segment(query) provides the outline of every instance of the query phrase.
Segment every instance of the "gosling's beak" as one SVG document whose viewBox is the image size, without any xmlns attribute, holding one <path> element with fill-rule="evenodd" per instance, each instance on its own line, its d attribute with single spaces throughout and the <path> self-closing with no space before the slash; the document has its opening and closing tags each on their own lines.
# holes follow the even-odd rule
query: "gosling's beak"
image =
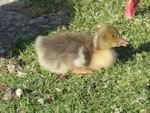
<svg viewBox="0 0 150 113">
<path fill-rule="evenodd" d="M 124 46 L 125 47 L 129 44 L 126 40 L 122 38 L 118 38 L 118 46 Z"/>
</svg>

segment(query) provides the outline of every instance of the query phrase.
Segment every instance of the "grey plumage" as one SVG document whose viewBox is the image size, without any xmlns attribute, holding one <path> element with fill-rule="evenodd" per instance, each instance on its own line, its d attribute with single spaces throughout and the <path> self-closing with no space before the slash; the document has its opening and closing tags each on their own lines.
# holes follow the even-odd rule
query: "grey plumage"
<svg viewBox="0 0 150 113">
<path fill-rule="evenodd" d="M 53 72 L 53 70 L 55 70 L 54 72 L 63 66 L 66 66 L 67 64 L 66 71 L 63 73 L 67 73 L 65 72 L 74 68 L 74 67 L 79 68 L 83 68 L 90 63 L 92 51 L 93 45 L 93 40 L 92 38 L 82 34 L 74 33 L 66 32 L 68 33 L 65 33 L 57 35 L 51 37 L 45 36 L 38 36 L 37 40 L 36 41 L 36 50 L 38 55 L 39 61 L 39 62 L 44 68 Z M 73 61 L 74 61 L 80 57 L 79 52 L 80 49 L 82 54 L 84 55 L 85 62 L 80 66 L 76 66 Z M 53 69 L 50 68 L 53 67 Z M 58 72 L 59 74 L 59 71 Z"/>
</svg>

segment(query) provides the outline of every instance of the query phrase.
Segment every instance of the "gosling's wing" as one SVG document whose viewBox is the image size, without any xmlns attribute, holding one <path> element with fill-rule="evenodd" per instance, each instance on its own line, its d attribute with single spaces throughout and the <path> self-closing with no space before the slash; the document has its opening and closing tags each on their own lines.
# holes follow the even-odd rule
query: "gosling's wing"
<svg viewBox="0 0 150 113">
<path fill-rule="evenodd" d="M 63 34 L 58 35 L 51 37 L 38 37 L 36 43 L 36 47 L 37 53 L 46 59 L 53 60 L 60 60 L 61 62 L 65 62 L 74 61 L 76 59 L 81 59 L 81 57 L 83 57 L 85 61 L 85 64 L 88 64 L 91 58 L 92 50 L 92 43 L 91 39 L 88 39 L 85 35 L 73 33 L 65 33 Z"/>
</svg>

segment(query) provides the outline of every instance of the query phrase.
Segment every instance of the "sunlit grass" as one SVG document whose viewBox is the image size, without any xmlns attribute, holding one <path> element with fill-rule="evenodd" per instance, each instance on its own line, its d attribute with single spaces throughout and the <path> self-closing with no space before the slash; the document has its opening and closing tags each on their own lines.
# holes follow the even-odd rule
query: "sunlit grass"
<svg viewBox="0 0 150 113">
<path fill-rule="evenodd" d="M 17 71 L 10 74 L 8 73 L 4 73 L 0 75 L 0 84 L 7 82 L 9 88 L 18 88 L 20 87 L 29 89 L 33 91 L 46 92 L 52 95 L 51 101 L 42 105 L 36 101 L 42 96 L 30 97 L 24 96 L 19 99 L 13 99 L 6 101 L 0 101 L 0 112 L 8 112 L 12 113 L 16 112 L 43 113 L 53 113 L 51 112 L 60 113 L 126 113 L 138 113 L 136 112 L 146 113 L 150 112 L 149 103 L 150 95 L 149 91 L 150 86 L 149 82 L 150 74 L 150 22 L 149 5 L 150 4 L 149 0 L 144 0 L 139 4 L 139 8 L 136 15 L 134 19 L 128 20 L 124 18 L 124 13 L 125 1 L 122 2 L 118 0 L 103 0 L 100 3 L 99 0 L 73 0 L 74 5 L 71 13 L 75 15 L 74 16 L 68 27 L 68 31 L 73 31 L 87 33 L 93 33 L 98 28 L 100 24 L 105 23 L 112 24 L 117 27 L 123 37 L 131 43 L 127 48 L 119 47 L 121 48 L 115 48 L 120 56 L 118 62 L 113 67 L 90 74 L 84 75 L 78 75 L 68 74 L 66 82 L 60 82 L 55 74 L 51 74 L 40 67 L 37 61 L 37 56 L 35 52 L 33 39 L 37 37 L 32 35 L 32 41 L 27 37 L 30 40 L 23 41 L 19 41 L 16 46 L 20 48 L 20 52 L 18 56 L 20 58 L 25 62 L 25 66 L 20 70 L 28 75 L 24 78 L 19 78 L 17 75 Z M 59 26 L 59 28 L 53 31 L 49 30 L 46 35 L 50 35 L 54 33 L 63 32 L 63 28 Z M 0 60 L 0 68 L 2 68 L 4 62 Z M 0 95 L 1 99 L 5 91 L 1 91 Z M 48 2 L 52 2 L 51 0 Z"/>
</svg>

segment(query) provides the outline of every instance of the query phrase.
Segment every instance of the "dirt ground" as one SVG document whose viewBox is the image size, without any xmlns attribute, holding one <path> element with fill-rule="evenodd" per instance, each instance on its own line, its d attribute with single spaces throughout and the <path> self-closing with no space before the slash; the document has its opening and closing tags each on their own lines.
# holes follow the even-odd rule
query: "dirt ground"
<svg viewBox="0 0 150 113">
<path fill-rule="evenodd" d="M 4 54 L 8 55 L 11 50 L 11 47 L 15 40 L 19 38 L 22 38 L 30 34 L 33 34 L 37 32 L 41 29 L 46 28 L 53 29 L 58 27 L 64 25 L 63 21 L 67 18 L 71 18 L 70 17 L 65 9 L 60 9 L 54 13 L 54 12 L 47 15 L 44 15 L 36 16 L 29 13 L 28 8 L 23 7 L 23 3 L 22 0 L 0 0 L 0 57 L 4 56 Z"/>
</svg>

